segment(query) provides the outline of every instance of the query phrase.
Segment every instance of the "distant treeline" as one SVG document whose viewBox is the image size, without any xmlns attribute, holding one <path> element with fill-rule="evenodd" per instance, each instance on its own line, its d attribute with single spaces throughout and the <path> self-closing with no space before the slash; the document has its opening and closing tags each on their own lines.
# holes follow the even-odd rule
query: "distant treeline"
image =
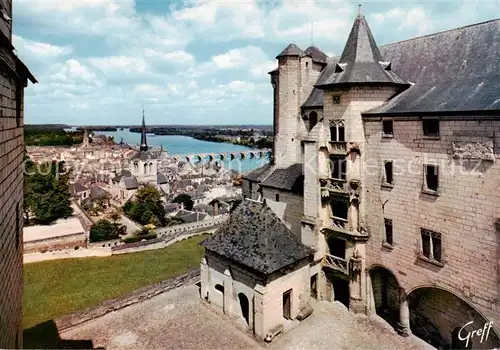
<svg viewBox="0 0 500 350">
<path fill-rule="evenodd" d="M 85 127 L 78 127 L 77 130 L 81 132 L 83 132 L 85 128 L 86 128 L 88 132 L 93 131 L 106 131 L 111 132 L 118 131 L 118 129 L 117 127 L 107 126 L 87 126 Z"/>
<path fill-rule="evenodd" d="M 70 146 L 76 144 L 81 144 L 83 141 L 83 134 L 78 132 L 67 132 L 60 128 L 52 127 L 54 128 L 34 128 L 30 127 L 25 129 L 24 136 L 25 145 L 30 146 Z"/>
<path fill-rule="evenodd" d="M 229 143 L 257 148 L 271 148 L 273 142 L 272 137 L 272 131 L 260 131 L 261 134 L 266 137 L 258 140 L 253 139 L 255 130 L 251 129 L 247 130 L 233 130 L 213 128 L 202 128 L 198 127 L 194 128 L 185 128 L 164 127 L 160 128 L 148 128 L 146 132 L 158 135 L 174 135 L 187 136 L 199 140 L 223 143 Z M 130 131 L 133 132 L 140 133 L 142 128 L 131 128 Z M 240 137 L 240 140 L 232 140 L 227 138 L 227 136 Z"/>
</svg>

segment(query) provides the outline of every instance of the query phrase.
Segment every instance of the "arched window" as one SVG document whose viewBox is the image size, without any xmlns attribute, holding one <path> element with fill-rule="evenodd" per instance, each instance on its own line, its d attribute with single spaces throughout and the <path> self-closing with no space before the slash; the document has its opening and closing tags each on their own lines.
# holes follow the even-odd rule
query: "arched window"
<svg viewBox="0 0 500 350">
<path fill-rule="evenodd" d="M 216 284 L 215 287 L 216 290 L 222 293 L 224 293 L 224 287 L 220 284 Z"/>
<path fill-rule="evenodd" d="M 144 167 L 144 173 L 145 175 L 148 171 L 147 170 L 147 165 L 145 162 Z"/>
<path fill-rule="evenodd" d="M 318 115 L 316 111 L 313 111 L 309 113 L 309 130 L 310 132 L 317 123 L 318 121 Z"/>
</svg>

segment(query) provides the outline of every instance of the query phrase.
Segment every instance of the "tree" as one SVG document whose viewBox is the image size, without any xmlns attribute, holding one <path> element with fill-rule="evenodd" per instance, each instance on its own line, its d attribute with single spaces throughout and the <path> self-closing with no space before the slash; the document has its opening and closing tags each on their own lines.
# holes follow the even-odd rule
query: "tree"
<svg viewBox="0 0 500 350">
<path fill-rule="evenodd" d="M 165 209 L 162 201 L 160 192 L 154 187 L 148 187 L 150 186 L 139 189 L 136 193 L 135 199 L 126 203 L 123 207 L 125 214 L 133 220 L 138 222 L 144 225 L 149 224 L 153 224 L 156 226 L 164 226 L 166 221 L 165 216 Z"/>
<path fill-rule="evenodd" d="M 115 239 L 119 238 L 119 235 L 126 233 L 126 226 L 113 223 L 106 219 L 102 219 L 92 226 L 90 232 L 90 242 L 97 242 Z"/>
<path fill-rule="evenodd" d="M 184 204 L 184 208 L 187 210 L 192 210 L 194 203 L 191 197 L 187 194 L 180 194 L 171 202 L 176 203 Z"/>
<path fill-rule="evenodd" d="M 120 220 L 122 213 L 120 209 L 116 209 L 111 213 L 109 215 L 109 219 L 113 222 L 115 223 Z"/>
<path fill-rule="evenodd" d="M 46 225 L 51 223 L 60 218 L 67 218 L 73 214 L 73 210 L 71 207 L 69 187 L 68 182 L 70 173 L 65 171 L 64 162 L 56 162 L 36 164 L 27 159 L 26 163 L 24 181 L 24 213 L 26 226 L 32 223 Z"/>
<path fill-rule="evenodd" d="M 185 223 L 183 222 L 185 221 L 181 218 L 177 217 L 168 217 L 166 220 L 166 225 L 164 226 L 173 226 L 177 225 Z"/>
</svg>

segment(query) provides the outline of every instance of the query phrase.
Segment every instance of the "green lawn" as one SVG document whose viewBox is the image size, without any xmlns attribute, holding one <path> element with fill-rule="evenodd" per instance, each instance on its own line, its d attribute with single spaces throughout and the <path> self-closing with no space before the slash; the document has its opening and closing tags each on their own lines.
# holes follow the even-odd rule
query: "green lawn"
<svg viewBox="0 0 500 350">
<path fill-rule="evenodd" d="M 24 276 L 23 325 L 25 329 L 60 316 L 95 305 L 105 300 L 125 294 L 134 290 L 184 273 L 200 264 L 203 248 L 197 244 L 208 236 L 204 235 L 191 238 L 174 244 L 164 249 L 132 253 L 108 257 L 95 257 L 57 260 L 34 263 L 24 265 Z"/>
</svg>

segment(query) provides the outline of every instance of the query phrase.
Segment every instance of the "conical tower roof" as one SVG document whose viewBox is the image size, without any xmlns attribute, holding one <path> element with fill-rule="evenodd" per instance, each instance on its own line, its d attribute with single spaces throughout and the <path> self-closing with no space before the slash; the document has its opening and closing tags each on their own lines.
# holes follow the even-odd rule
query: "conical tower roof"
<svg viewBox="0 0 500 350">
<path fill-rule="evenodd" d="M 311 57 L 314 62 L 322 63 L 326 63 L 326 60 L 328 56 L 322 51 L 315 46 L 309 46 L 304 52 L 307 56 Z"/>
<path fill-rule="evenodd" d="M 146 128 L 145 121 L 144 108 L 143 111 L 142 125 L 141 132 L 141 138 L 140 151 L 147 151 L 148 149 L 146 134 Z"/>
<path fill-rule="evenodd" d="M 296 45 L 292 43 L 291 43 L 275 58 L 278 59 L 281 57 L 290 56 L 297 56 L 301 57 L 305 56 L 305 54 L 303 50 L 301 49 Z"/>
<path fill-rule="evenodd" d="M 409 83 L 404 80 L 392 71 L 390 62 L 384 62 L 381 54 L 366 20 L 361 10 L 360 4 L 358 14 L 355 20 L 343 51 L 338 63 L 333 63 L 336 67 L 329 67 L 329 74 L 325 75 L 317 85 L 319 87 L 324 87 L 339 84 L 359 84 L 363 83 L 396 85 L 409 86 Z"/>
</svg>

